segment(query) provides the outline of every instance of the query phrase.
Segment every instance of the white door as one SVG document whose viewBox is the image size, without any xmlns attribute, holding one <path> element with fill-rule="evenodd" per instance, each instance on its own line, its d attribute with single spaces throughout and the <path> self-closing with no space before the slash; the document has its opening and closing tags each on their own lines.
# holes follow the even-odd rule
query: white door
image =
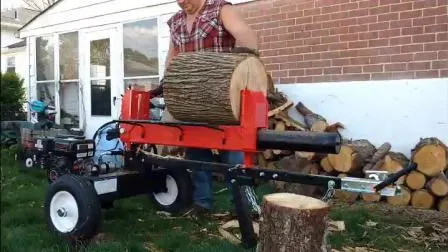
<svg viewBox="0 0 448 252">
<path fill-rule="evenodd" d="M 119 114 L 119 105 L 116 100 L 116 97 L 120 97 L 119 87 L 123 86 L 119 84 L 119 61 L 120 59 L 118 47 L 118 29 L 114 27 L 112 28 L 83 32 L 82 40 L 84 53 L 82 70 L 83 72 L 83 92 L 86 120 L 84 124 L 86 136 L 90 139 L 96 131 L 105 123 L 117 118 L 115 115 Z"/>
</svg>

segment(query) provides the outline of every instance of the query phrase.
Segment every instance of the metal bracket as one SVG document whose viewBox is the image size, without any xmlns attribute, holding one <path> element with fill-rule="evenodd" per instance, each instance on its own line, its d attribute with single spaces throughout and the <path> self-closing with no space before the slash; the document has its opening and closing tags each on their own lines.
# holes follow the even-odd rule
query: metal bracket
<svg viewBox="0 0 448 252">
<path fill-rule="evenodd" d="M 376 180 L 360 178 L 346 177 L 342 178 L 341 179 L 341 190 L 359 193 L 363 193 L 378 194 L 374 188 L 377 185 L 383 181 L 379 180 Z M 392 186 L 390 187 L 386 187 L 379 192 L 380 195 L 389 197 L 391 196 L 395 196 L 399 195 L 400 191 L 400 190 L 399 186 Z"/>
<path fill-rule="evenodd" d="M 366 178 L 373 179 L 379 181 L 383 181 L 387 178 L 390 173 L 387 171 L 371 170 L 367 170 L 369 171 L 365 171 L 366 177 Z"/>
</svg>

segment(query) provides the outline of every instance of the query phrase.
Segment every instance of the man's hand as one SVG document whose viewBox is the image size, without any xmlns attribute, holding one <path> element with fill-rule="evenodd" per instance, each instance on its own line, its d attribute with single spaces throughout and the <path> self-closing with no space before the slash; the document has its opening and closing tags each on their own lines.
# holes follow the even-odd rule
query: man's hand
<svg viewBox="0 0 448 252">
<path fill-rule="evenodd" d="M 222 7 L 220 15 L 225 28 L 229 31 L 236 41 L 236 47 L 244 47 L 252 49 L 258 49 L 258 45 L 257 36 L 255 32 L 246 23 L 239 13 L 235 6 L 226 5 Z"/>
</svg>

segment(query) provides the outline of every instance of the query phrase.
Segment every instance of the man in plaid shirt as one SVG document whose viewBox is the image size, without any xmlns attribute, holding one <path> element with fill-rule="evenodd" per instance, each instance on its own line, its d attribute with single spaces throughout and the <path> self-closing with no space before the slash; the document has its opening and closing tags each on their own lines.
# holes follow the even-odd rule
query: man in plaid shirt
<svg viewBox="0 0 448 252">
<path fill-rule="evenodd" d="M 257 54 L 258 43 L 256 34 L 245 22 L 238 12 L 235 6 L 224 0 L 176 0 L 181 10 L 171 17 L 168 22 L 170 30 L 170 44 L 165 66 L 168 68 L 173 57 L 179 53 L 197 51 L 234 52 L 241 50 L 248 51 Z M 213 207 L 212 194 L 212 176 L 211 172 L 194 170 L 192 175 L 195 188 L 193 196 L 194 204 L 192 210 L 195 213 L 209 212 Z M 211 151 L 207 149 L 186 149 L 186 159 L 205 161 L 212 161 L 213 157 Z M 232 164 L 242 164 L 244 159 L 243 152 L 238 152 L 220 151 L 220 161 Z M 256 201 L 255 193 L 252 188 L 247 186 L 242 189 L 253 211 L 256 215 L 260 213 L 260 208 Z M 163 81 L 159 88 L 152 91 L 152 95 L 158 95 L 163 94 Z M 163 120 L 168 120 L 172 119 L 171 115 L 165 110 Z M 230 186 L 229 180 L 227 185 Z"/>
</svg>

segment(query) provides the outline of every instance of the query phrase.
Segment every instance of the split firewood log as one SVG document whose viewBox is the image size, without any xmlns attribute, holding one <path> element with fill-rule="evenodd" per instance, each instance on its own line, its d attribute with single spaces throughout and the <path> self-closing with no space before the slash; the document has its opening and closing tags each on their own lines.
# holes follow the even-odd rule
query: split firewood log
<svg viewBox="0 0 448 252">
<path fill-rule="evenodd" d="M 407 187 L 408 187 L 413 190 L 416 190 L 421 189 L 425 186 L 426 182 L 426 178 L 425 175 L 418 171 L 412 171 L 407 175 L 405 180 Z"/>
<path fill-rule="evenodd" d="M 325 131 L 328 125 L 326 119 L 322 116 L 318 114 L 315 113 L 305 106 L 302 102 L 298 102 L 298 103 L 295 107 L 298 112 L 304 116 L 305 124 L 307 125 L 308 129 L 312 131 L 323 132 Z"/>
<path fill-rule="evenodd" d="M 437 198 L 425 189 L 420 189 L 412 192 L 411 203 L 412 206 L 417 208 L 430 209 L 434 206 L 436 199 Z"/>
<path fill-rule="evenodd" d="M 275 115 L 275 118 L 283 121 L 287 127 L 291 127 L 297 130 L 305 131 L 306 130 L 306 126 L 290 117 L 286 112 L 280 112 Z"/>
<path fill-rule="evenodd" d="M 278 193 L 265 196 L 263 200 L 262 219 L 260 223 L 259 236 L 259 244 L 257 251 L 261 252 L 282 251 L 330 251 L 330 247 L 327 238 L 328 229 L 327 228 L 328 216 L 330 209 L 327 203 L 318 199 L 301 195 L 286 193 Z"/>
<path fill-rule="evenodd" d="M 438 175 L 447 168 L 448 164 L 448 149 L 446 145 L 436 137 L 431 137 L 427 138 L 421 138 L 420 140 L 412 150 L 411 153 L 411 160 L 417 164 L 417 170 L 429 177 L 433 177 Z"/>
<path fill-rule="evenodd" d="M 397 152 L 390 152 L 392 151 L 388 152 L 384 158 L 384 162 L 383 163 L 379 169 L 382 170 L 387 171 L 390 173 L 395 173 L 407 167 L 409 162 L 409 160 L 403 153 Z M 403 184 L 406 178 L 405 174 L 404 176 L 400 177 L 395 183 L 399 185 Z"/>
<path fill-rule="evenodd" d="M 411 199 L 411 190 L 408 188 L 404 186 L 399 186 L 401 187 L 401 191 L 400 195 L 386 197 L 386 202 L 387 200 L 388 204 L 396 206 L 404 206 L 409 205 L 409 203 Z"/>
<path fill-rule="evenodd" d="M 328 154 L 327 156 L 332 167 L 337 171 L 343 173 L 352 173 L 362 168 L 367 160 L 371 159 L 376 150 L 375 146 L 366 139 L 361 139 L 359 140 L 345 140 L 341 147 L 339 154 Z"/>
<path fill-rule="evenodd" d="M 260 58 L 250 54 L 240 53 L 193 52 L 179 54 L 173 59 L 164 77 L 164 98 L 167 110 L 171 113 L 175 120 L 181 121 L 198 122 L 222 125 L 234 125 L 240 123 L 241 91 L 243 90 L 258 91 L 267 94 L 268 86 L 268 79 L 265 68 Z"/>
<path fill-rule="evenodd" d="M 334 169 L 332 165 L 330 164 L 329 159 L 328 157 L 325 157 L 321 159 L 320 164 L 322 168 L 325 172 L 329 173 L 329 174 L 333 172 Z"/>
<path fill-rule="evenodd" d="M 284 131 L 286 130 L 286 126 L 284 122 L 282 121 L 277 121 L 277 123 L 275 125 L 275 131 Z M 273 150 L 273 153 L 276 155 L 280 155 L 282 152 L 282 150 Z"/>
<path fill-rule="evenodd" d="M 448 196 L 446 196 L 444 197 L 439 199 L 437 206 L 437 209 L 440 211 L 444 212 L 448 212 Z"/>
<path fill-rule="evenodd" d="M 447 195 L 448 193 L 448 180 L 445 175 L 446 174 L 440 173 L 439 175 L 432 178 L 426 183 L 426 189 L 434 195 L 438 197 L 443 197 Z"/>
<path fill-rule="evenodd" d="M 391 148 L 391 144 L 389 142 L 385 142 L 379 147 L 378 148 L 372 157 L 364 167 L 363 170 L 365 171 L 369 170 L 373 170 L 372 168 L 374 167 L 376 163 L 383 159 L 388 152 L 389 152 Z"/>
</svg>

